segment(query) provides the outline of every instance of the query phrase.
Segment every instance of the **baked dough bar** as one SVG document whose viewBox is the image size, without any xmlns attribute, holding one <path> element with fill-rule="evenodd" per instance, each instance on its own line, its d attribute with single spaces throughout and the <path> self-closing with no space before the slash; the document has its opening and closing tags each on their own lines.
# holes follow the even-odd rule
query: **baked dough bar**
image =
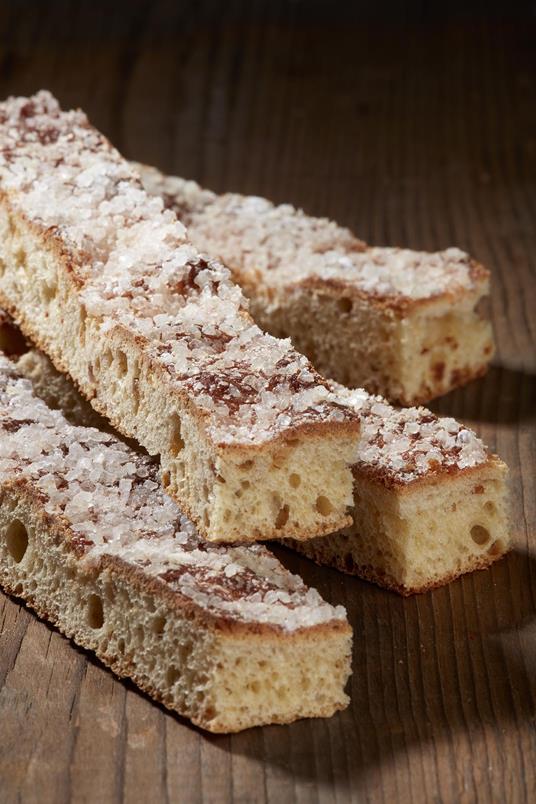
<svg viewBox="0 0 536 804">
<path fill-rule="evenodd" d="M 224 266 L 199 256 L 174 213 L 142 189 L 138 175 L 80 111 L 63 112 L 48 91 L 29 98 L 12 98 L 0 105 L 0 301 L 34 343 L 47 353 L 59 370 L 69 373 L 86 398 L 124 435 L 135 438 L 149 453 L 161 455 L 162 483 L 208 540 L 249 541 L 287 535 L 300 539 L 329 532 L 350 522 L 347 512 L 352 500 L 351 463 L 358 437 L 358 417 L 335 400 L 328 384 L 289 343 L 262 333 L 245 310 L 245 299 Z"/>
<path fill-rule="evenodd" d="M 337 390 L 361 417 L 361 439 L 354 468 L 354 494 L 353 525 L 341 532 L 303 542 L 286 542 L 290 546 L 318 562 L 364 578 L 405 595 L 417 593 L 445 584 L 462 574 L 486 567 L 506 553 L 510 546 L 508 514 L 507 467 L 497 456 L 491 454 L 473 432 L 450 418 L 439 418 L 424 408 L 395 409 L 384 400 L 361 390 L 349 391 L 341 388 Z M 59 375 L 45 356 L 38 352 L 30 352 L 18 360 L 17 369 L 32 379 L 34 391 L 51 406 L 65 410 L 79 423 L 91 423 L 95 413 L 63 375 Z"/>
<path fill-rule="evenodd" d="M 495 455 L 491 454 L 474 432 L 450 418 L 439 418 L 425 408 L 395 409 L 384 399 L 360 389 L 352 391 L 340 387 L 339 392 L 360 415 L 362 427 L 357 461 L 354 467 L 354 504 L 352 526 L 330 536 L 305 543 L 289 542 L 293 548 L 318 562 L 361 577 L 405 595 L 423 592 L 445 584 L 465 573 L 485 568 L 503 556 L 510 548 L 507 466 Z"/>
<path fill-rule="evenodd" d="M 382 394 L 392 402 L 404 405 L 422 404 L 484 373 L 494 351 L 492 331 L 483 303 L 489 292 L 489 271 L 456 247 L 433 253 L 396 248 L 368 247 L 349 231 L 328 220 L 309 216 L 287 204 L 275 206 L 266 199 L 229 193 L 218 196 L 191 181 L 165 176 L 153 168 L 137 165 L 146 190 L 164 198 L 166 205 L 178 212 L 197 248 L 223 260 L 250 300 L 250 311 L 260 327 L 278 337 L 290 336 L 297 350 L 308 356 L 319 372 L 349 387 L 365 387 L 369 392 Z"/>
<path fill-rule="evenodd" d="M 344 608 L 331 606 L 289 572 L 261 545 L 242 546 L 212 545 L 204 541 L 159 484 L 154 461 L 133 451 L 117 438 L 92 428 L 76 427 L 34 395 L 30 381 L 22 378 L 8 359 L 0 355 L 0 583 L 7 592 L 20 596 L 37 612 L 80 645 L 92 651 L 119 676 L 128 677 L 152 697 L 211 732 L 230 732 L 261 724 L 289 722 L 301 717 L 329 716 L 349 703 L 344 688 L 350 673 L 351 635 Z"/>
</svg>

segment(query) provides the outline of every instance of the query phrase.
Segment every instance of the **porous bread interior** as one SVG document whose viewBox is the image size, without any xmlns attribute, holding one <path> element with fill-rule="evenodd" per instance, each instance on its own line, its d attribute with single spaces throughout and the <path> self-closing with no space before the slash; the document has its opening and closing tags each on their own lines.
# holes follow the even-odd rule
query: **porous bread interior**
<svg viewBox="0 0 536 804">
<path fill-rule="evenodd" d="M 443 299 L 423 306 L 400 320 L 398 341 L 400 345 L 400 379 L 398 389 L 394 388 L 393 399 L 403 405 L 423 404 L 484 373 L 494 353 L 494 342 L 491 321 L 480 313 L 481 302 L 488 297 L 487 281 L 474 292 L 468 292 L 453 304 Z"/>
<path fill-rule="evenodd" d="M 304 543 L 291 543 L 295 549 L 319 563 L 334 566 L 345 572 L 358 575 L 404 594 L 418 593 L 444 584 L 465 573 L 488 566 L 508 551 L 510 540 L 509 534 L 506 478 L 507 468 L 496 456 L 491 456 L 484 465 L 454 474 L 440 474 L 434 478 L 416 481 L 408 485 L 389 488 L 356 467 L 355 473 L 353 525 L 334 535 Z"/>
<path fill-rule="evenodd" d="M 291 431 L 258 447 L 215 444 L 207 435 L 200 414 L 171 382 L 164 369 L 150 360 L 130 333 L 117 325 L 103 334 L 98 318 L 89 316 L 81 304 L 64 258 L 49 241 L 34 233 L 22 218 L 10 214 L 7 200 L 0 202 L 0 234 L 5 262 L 0 263 L 0 294 L 2 303 L 16 319 L 22 330 L 50 356 L 57 369 L 68 372 L 95 410 L 107 417 L 119 432 L 138 441 L 150 454 L 161 455 L 162 483 L 196 525 L 205 539 L 212 541 L 251 541 L 289 536 L 300 540 L 328 533 L 351 522 L 346 511 L 352 502 L 352 478 L 350 468 L 358 438 L 355 429 L 329 426 Z"/>
<path fill-rule="evenodd" d="M 349 703 L 343 688 L 350 673 L 351 631 L 347 623 L 335 623 L 287 634 L 276 629 L 260 628 L 256 631 L 210 622 L 173 598 L 155 583 L 145 583 L 135 571 L 119 561 L 102 559 L 97 566 L 87 566 L 75 555 L 60 524 L 44 513 L 36 496 L 16 482 L 0 487 L 0 583 L 6 591 L 21 596 L 30 606 L 84 648 L 91 650 L 119 676 L 129 677 L 152 697 L 211 732 L 233 732 L 261 724 L 290 722 L 301 717 L 329 716 Z"/>
<path fill-rule="evenodd" d="M 296 349 L 307 356 L 320 373 L 350 387 L 363 387 L 372 393 L 378 393 L 401 405 L 422 404 L 483 373 L 486 369 L 494 350 L 491 323 L 478 312 L 479 302 L 487 292 L 487 283 L 483 283 L 473 292 L 468 291 L 457 302 L 441 299 L 415 306 L 406 314 L 402 315 L 391 307 L 344 292 L 307 286 L 288 288 L 281 294 L 246 281 L 242 286 L 250 301 L 251 313 L 259 326 L 277 337 L 290 337 Z"/>
</svg>

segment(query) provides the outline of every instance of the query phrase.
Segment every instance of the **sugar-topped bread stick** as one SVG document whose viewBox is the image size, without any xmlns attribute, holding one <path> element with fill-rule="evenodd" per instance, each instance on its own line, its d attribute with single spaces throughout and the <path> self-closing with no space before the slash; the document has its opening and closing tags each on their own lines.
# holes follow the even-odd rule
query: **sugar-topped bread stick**
<svg viewBox="0 0 536 804">
<path fill-rule="evenodd" d="M 350 522 L 347 511 L 352 499 L 351 464 L 358 438 L 359 419 L 334 397 L 328 384 L 290 344 L 261 332 L 244 308 L 244 296 L 221 264 L 203 258 L 191 244 L 175 214 L 145 192 L 135 171 L 79 111 L 62 111 L 50 93 L 41 92 L 31 98 L 13 98 L 0 104 L 0 301 L 28 336 L 50 357 L 57 368 L 68 373 L 85 396 L 124 435 L 134 438 L 152 454 L 160 454 L 163 484 L 207 540 L 248 541 L 284 536 L 300 539 L 328 533 Z"/>
<path fill-rule="evenodd" d="M 177 211 L 196 247 L 224 261 L 251 301 L 251 313 L 260 327 L 279 337 L 290 336 L 296 349 L 308 356 L 319 372 L 351 387 L 365 387 L 369 392 L 382 394 L 395 404 L 410 405 L 424 403 L 485 372 L 494 351 L 492 331 L 483 303 L 489 292 L 489 271 L 456 247 L 433 253 L 405 249 L 367 246 L 348 230 L 328 220 L 307 215 L 288 204 L 276 206 L 266 199 L 229 193 L 219 195 L 201 188 L 194 182 L 164 175 L 153 168 L 137 165 L 146 190 L 164 198 L 166 205 Z"/>
<path fill-rule="evenodd" d="M 285 723 L 301 717 L 328 716 L 349 703 L 344 688 L 350 672 L 351 632 L 343 607 L 332 607 L 287 570 L 262 545 L 236 546 L 207 544 L 159 484 L 154 460 L 135 452 L 112 435 L 91 428 L 74 426 L 34 395 L 30 381 L 23 379 L 10 361 L 0 355 L 0 585 L 8 592 L 22 597 L 29 606 L 81 646 L 92 651 L 119 676 L 128 677 L 152 697 L 211 732 L 230 732 L 265 723 Z"/>
<path fill-rule="evenodd" d="M 447 583 L 465 573 L 485 568 L 503 556 L 510 548 L 509 513 L 506 465 L 486 448 L 474 432 L 451 418 L 440 418 L 425 408 L 394 409 L 386 400 L 361 390 L 350 391 L 340 387 L 339 392 L 361 416 L 361 439 L 354 468 L 354 495 L 353 524 L 339 533 L 303 545 L 293 542 L 293 547 L 316 561 L 362 577 L 405 595 L 422 592 Z"/>
</svg>

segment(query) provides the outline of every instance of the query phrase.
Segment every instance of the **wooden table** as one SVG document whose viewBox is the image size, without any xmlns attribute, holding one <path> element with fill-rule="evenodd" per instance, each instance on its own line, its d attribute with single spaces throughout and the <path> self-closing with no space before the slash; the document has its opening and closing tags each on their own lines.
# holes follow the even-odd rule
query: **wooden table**
<svg viewBox="0 0 536 804">
<path fill-rule="evenodd" d="M 434 12 L 369 11 L 361 15 L 342 4 L 322 2 L 204 3 L 3 2 L 0 12 L 0 97 L 48 87 L 66 104 L 81 105 L 126 155 L 196 179 L 217 190 L 230 189 L 288 201 L 351 226 L 367 241 L 433 249 L 456 243 L 493 269 L 493 318 L 499 351 L 494 366 L 485 378 L 439 401 L 433 408 L 470 423 L 511 466 L 514 551 L 490 571 L 476 573 L 435 592 L 407 600 L 282 552 L 285 561 L 332 601 L 345 604 L 356 633 L 350 709 L 330 719 L 254 730 L 233 736 L 212 737 L 199 732 L 123 683 L 12 599 L 0 596 L 0 802 L 10 802 L 341 802 L 536 801 L 534 708 L 536 665 L 536 599 L 534 453 L 536 307 L 535 268 L 536 92 L 535 19 L 520 12 L 516 19 L 478 18 L 465 5 L 442 21 Z"/>
</svg>

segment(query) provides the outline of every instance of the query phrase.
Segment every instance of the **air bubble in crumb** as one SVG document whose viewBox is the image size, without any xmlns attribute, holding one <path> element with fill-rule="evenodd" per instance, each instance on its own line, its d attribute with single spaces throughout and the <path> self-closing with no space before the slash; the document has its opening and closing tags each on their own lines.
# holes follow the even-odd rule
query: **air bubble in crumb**
<svg viewBox="0 0 536 804">
<path fill-rule="evenodd" d="M 490 538 L 490 534 L 488 530 L 484 527 L 480 525 L 476 525 L 472 527 L 470 532 L 472 540 L 478 545 L 483 545 L 487 543 Z"/>
<path fill-rule="evenodd" d="M 6 533 L 6 543 L 7 549 L 10 555 L 16 563 L 20 563 L 24 557 L 28 546 L 28 534 L 25 526 L 20 520 L 16 519 L 9 524 Z"/>
<path fill-rule="evenodd" d="M 88 597 L 87 612 L 87 621 L 89 626 L 93 629 L 99 629 L 103 626 L 104 620 L 102 601 L 99 595 L 93 594 Z"/>
<path fill-rule="evenodd" d="M 316 508 L 319 513 L 324 516 L 329 515 L 333 511 L 333 507 L 330 501 L 326 496 L 320 495 L 316 501 Z"/>
<path fill-rule="evenodd" d="M 173 414 L 171 418 L 170 452 L 173 456 L 177 456 L 181 452 L 184 447 L 184 441 L 181 434 L 181 423 L 178 414 Z"/>
<path fill-rule="evenodd" d="M 289 505 L 284 505 L 280 510 L 276 518 L 275 527 L 279 529 L 285 526 L 288 521 L 289 515 Z"/>
<path fill-rule="evenodd" d="M 165 624 L 165 618 L 161 616 L 154 617 L 154 619 L 151 626 L 153 633 L 158 634 L 162 634 L 164 630 Z"/>
<path fill-rule="evenodd" d="M 118 373 L 120 377 L 124 377 L 128 371 L 128 362 L 126 354 L 123 351 L 119 350 L 117 354 Z"/>
</svg>

